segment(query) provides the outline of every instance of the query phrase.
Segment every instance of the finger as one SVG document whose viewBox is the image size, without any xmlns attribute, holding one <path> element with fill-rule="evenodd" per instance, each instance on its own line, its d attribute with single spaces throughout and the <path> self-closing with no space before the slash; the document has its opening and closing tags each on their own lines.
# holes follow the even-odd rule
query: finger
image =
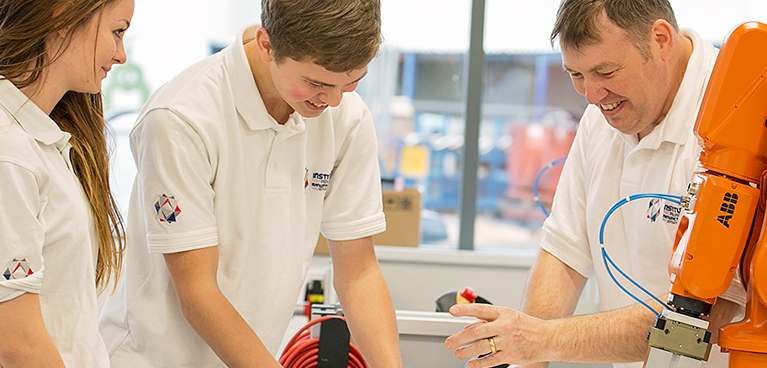
<svg viewBox="0 0 767 368">
<path fill-rule="evenodd" d="M 445 345 L 447 349 L 452 350 L 462 346 L 467 345 L 486 338 L 498 335 L 498 332 L 493 323 L 482 323 L 470 328 L 465 329 L 449 337 L 445 341 Z"/>
<path fill-rule="evenodd" d="M 502 310 L 507 308 L 483 304 L 479 304 L 473 303 L 471 304 L 457 304 L 452 306 L 449 310 L 450 314 L 456 317 L 467 316 L 472 316 L 483 320 L 492 321 L 498 318 Z"/>
<path fill-rule="evenodd" d="M 478 320 L 478 321 L 471 323 L 464 327 L 464 329 L 472 328 L 489 322 L 482 320 Z"/>
<path fill-rule="evenodd" d="M 470 361 L 466 363 L 467 368 L 481 368 L 494 367 L 508 362 L 503 361 L 503 360 L 499 354 L 492 354 L 487 356 L 476 359 Z"/>
<path fill-rule="evenodd" d="M 481 339 L 470 345 L 458 348 L 454 353 L 457 359 L 461 360 L 473 357 L 487 355 L 493 353 L 491 345 L 489 339 Z"/>
</svg>

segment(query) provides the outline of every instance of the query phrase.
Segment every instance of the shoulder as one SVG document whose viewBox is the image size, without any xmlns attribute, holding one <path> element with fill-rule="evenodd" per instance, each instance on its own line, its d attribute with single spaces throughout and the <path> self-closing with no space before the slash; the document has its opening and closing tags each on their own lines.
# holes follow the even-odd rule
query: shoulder
<svg viewBox="0 0 767 368">
<path fill-rule="evenodd" d="M 21 126 L 12 119 L 4 112 L 0 112 L 0 162 L 10 163 L 30 169 L 36 165 L 39 160 L 35 159 L 39 156 L 39 146 L 34 138 L 21 128 Z"/>
<path fill-rule="evenodd" d="M 231 91 L 229 83 L 229 75 L 224 58 L 221 51 L 193 65 L 159 88 L 147 101 L 139 114 L 134 131 L 147 124 L 158 124 L 163 126 L 188 125 L 196 130 L 201 130 L 201 127 L 208 123 L 218 121 L 225 106 L 231 103 Z"/>
<path fill-rule="evenodd" d="M 229 89 L 229 72 L 225 63 L 223 52 L 219 52 L 191 66 L 163 85 L 150 97 L 140 114 L 140 118 L 150 111 L 160 109 L 175 111 L 181 114 L 196 114 L 203 113 L 220 102 L 223 97 L 227 95 L 225 91 Z"/>
</svg>

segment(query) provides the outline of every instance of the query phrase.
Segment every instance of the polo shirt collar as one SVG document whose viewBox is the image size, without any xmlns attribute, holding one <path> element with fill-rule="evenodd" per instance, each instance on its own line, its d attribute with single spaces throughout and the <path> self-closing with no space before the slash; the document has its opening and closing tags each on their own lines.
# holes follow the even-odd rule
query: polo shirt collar
<svg viewBox="0 0 767 368">
<path fill-rule="evenodd" d="M 243 40 L 253 38 L 255 31 L 259 26 L 254 24 L 240 30 L 234 43 L 226 49 L 227 66 L 230 71 L 230 83 L 233 89 L 236 109 L 251 130 L 262 130 L 271 128 L 279 132 L 286 130 L 299 132 L 304 130 L 304 120 L 297 112 L 293 112 L 285 125 L 280 125 L 268 112 L 255 82 L 244 48 Z"/>
<path fill-rule="evenodd" d="M 0 105 L 17 121 L 24 131 L 25 131 L 36 140 L 46 145 L 54 145 L 59 151 L 63 151 L 67 146 L 71 135 L 61 130 L 58 125 L 10 81 L 6 79 L 0 79 Z"/>
<path fill-rule="evenodd" d="M 685 144 L 689 139 L 707 83 L 701 83 L 701 80 L 708 80 L 707 74 L 713 66 L 710 60 L 716 59 L 715 50 L 706 45 L 694 31 L 685 29 L 681 32 L 692 40 L 694 48 L 687 65 L 684 77 L 670 109 L 663 121 L 646 137 L 640 143 L 646 148 L 658 148 L 662 142 L 666 141 L 676 144 Z"/>
</svg>

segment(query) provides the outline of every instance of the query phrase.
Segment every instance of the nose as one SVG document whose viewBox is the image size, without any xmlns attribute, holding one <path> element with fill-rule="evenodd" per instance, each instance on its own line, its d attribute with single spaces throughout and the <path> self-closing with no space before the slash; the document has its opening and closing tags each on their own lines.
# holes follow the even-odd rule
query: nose
<svg viewBox="0 0 767 368">
<path fill-rule="evenodd" d="M 607 90 L 602 84 L 597 81 L 591 80 L 586 80 L 584 79 L 579 82 L 580 86 L 576 85 L 576 89 L 578 93 L 584 96 L 589 104 L 596 104 L 607 96 L 609 92 Z"/>
<path fill-rule="evenodd" d="M 354 91 L 358 85 L 358 81 L 353 83 L 349 84 L 339 88 L 337 87 L 326 93 L 323 97 L 323 101 L 332 107 L 338 106 L 339 105 L 344 93 Z"/>
<path fill-rule="evenodd" d="M 127 54 L 126 54 L 123 42 L 121 40 L 117 43 L 116 47 L 117 46 L 114 57 L 113 58 L 116 64 L 124 64 L 127 60 Z"/>
<path fill-rule="evenodd" d="M 338 106 L 342 100 L 343 94 L 345 90 L 341 88 L 333 88 L 333 90 L 326 92 L 324 98 L 324 102 L 328 104 L 329 106 L 334 107 Z"/>
</svg>

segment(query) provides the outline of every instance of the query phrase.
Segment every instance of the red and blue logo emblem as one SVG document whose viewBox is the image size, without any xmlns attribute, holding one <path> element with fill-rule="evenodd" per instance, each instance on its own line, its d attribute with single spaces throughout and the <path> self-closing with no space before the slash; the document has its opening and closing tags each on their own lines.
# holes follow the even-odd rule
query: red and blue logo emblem
<svg viewBox="0 0 767 368">
<path fill-rule="evenodd" d="M 160 222 L 164 222 L 171 223 L 176 222 L 178 215 L 182 212 L 178 206 L 177 201 L 173 196 L 167 196 L 163 193 L 154 204 L 156 216 Z"/>
<path fill-rule="evenodd" d="M 660 199 L 654 198 L 649 201 L 649 204 L 647 212 L 647 218 L 652 222 L 656 222 L 660 214 L 661 205 L 660 204 Z"/>
<path fill-rule="evenodd" d="M 29 262 L 24 258 L 20 260 L 14 258 L 12 262 L 9 263 L 3 275 L 6 280 L 14 280 L 23 279 L 33 274 L 34 273 L 30 266 Z"/>
</svg>

